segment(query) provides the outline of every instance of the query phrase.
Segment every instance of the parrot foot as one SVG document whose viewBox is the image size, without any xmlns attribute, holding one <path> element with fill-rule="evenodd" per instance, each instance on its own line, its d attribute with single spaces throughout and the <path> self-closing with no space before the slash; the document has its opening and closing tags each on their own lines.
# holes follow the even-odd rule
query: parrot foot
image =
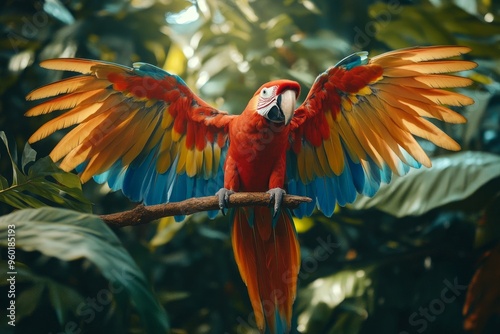
<svg viewBox="0 0 500 334">
<path fill-rule="evenodd" d="M 268 190 L 266 193 L 270 194 L 270 205 L 274 200 L 274 209 L 273 218 L 275 218 L 279 211 L 281 207 L 281 205 L 283 201 L 284 196 L 286 193 L 284 189 L 280 188 L 275 188 Z"/>
<path fill-rule="evenodd" d="M 215 195 L 218 196 L 218 201 L 221 212 L 225 217 L 226 214 L 224 210 L 228 208 L 229 200 L 230 195 L 234 194 L 235 192 L 226 188 L 222 188 L 218 191 L 217 191 Z"/>
</svg>

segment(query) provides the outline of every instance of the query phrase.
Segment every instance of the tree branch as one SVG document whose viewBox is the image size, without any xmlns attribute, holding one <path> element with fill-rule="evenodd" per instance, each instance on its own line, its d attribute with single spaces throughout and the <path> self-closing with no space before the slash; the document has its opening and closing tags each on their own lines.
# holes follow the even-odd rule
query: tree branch
<svg viewBox="0 0 500 334">
<path fill-rule="evenodd" d="M 136 225 L 146 224 L 152 221 L 163 217 L 181 215 L 186 215 L 198 212 L 214 210 L 219 210 L 218 200 L 218 196 L 206 196 L 208 197 L 192 198 L 180 202 L 155 205 L 149 206 L 139 205 L 133 209 L 128 211 L 100 216 L 103 221 L 110 226 L 115 227 L 135 226 Z M 269 194 L 265 193 L 245 193 L 237 193 L 230 195 L 228 208 L 250 206 L 270 206 L 270 201 Z M 283 200 L 282 207 L 293 209 L 302 203 L 312 202 L 311 198 L 292 195 L 285 195 Z"/>
</svg>

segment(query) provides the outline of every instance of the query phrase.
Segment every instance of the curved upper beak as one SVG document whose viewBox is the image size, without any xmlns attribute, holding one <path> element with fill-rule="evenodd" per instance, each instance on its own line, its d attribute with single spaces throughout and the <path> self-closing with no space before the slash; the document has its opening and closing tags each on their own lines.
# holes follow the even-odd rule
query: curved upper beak
<svg viewBox="0 0 500 334">
<path fill-rule="evenodd" d="M 296 92 L 293 90 L 289 89 L 280 94 L 280 98 L 278 102 L 279 103 L 279 107 L 283 113 L 284 114 L 284 118 L 285 126 L 289 124 L 292 118 L 294 113 L 297 96 L 296 97 Z"/>
</svg>

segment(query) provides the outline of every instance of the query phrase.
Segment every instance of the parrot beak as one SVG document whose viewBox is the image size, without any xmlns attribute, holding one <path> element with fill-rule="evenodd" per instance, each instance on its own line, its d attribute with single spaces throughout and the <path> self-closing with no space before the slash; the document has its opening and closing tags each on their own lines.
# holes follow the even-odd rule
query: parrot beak
<svg viewBox="0 0 500 334">
<path fill-rule="evenodd" d="M 280 94 L 278 98 L 278 102 L 280 110 L 283 112 L 284 116 L 284 120 L 285 126 L 289 124 L 293 116 L 295 108 L 296 100 L 296 92 L 293 90 L 289 89 Z"/>
<path fill-rule="evenodd" d="M 281 124 L 288 125 L 293 117 L 294 113 L 297 96 L 299 93 L 299 87 L 297 83 L 297 88 L 293 85 L 284 85 L 279 93 L 275 93 L 278 91 L 278 85 L 260 88 L 255 95 L 256 103 L 257 103 L 256 110 L 257 113 L 272 122 Z"/>
</svg>

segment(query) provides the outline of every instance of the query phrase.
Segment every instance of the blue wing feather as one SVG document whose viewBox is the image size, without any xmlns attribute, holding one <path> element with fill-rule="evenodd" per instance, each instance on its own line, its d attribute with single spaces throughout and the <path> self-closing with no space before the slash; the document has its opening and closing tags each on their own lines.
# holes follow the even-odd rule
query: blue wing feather
<svg viewBox="0 0 500 334">
<path fill-rule="evenodd" d="M 177 157 L 166 172 L 160 174 L 155 167 L 156 161 L 156 157 L 159 147 L 155 147 L 141 162 L 134 161 L 130 166 L 123 167 L 121 160 L 119 160 L 106 172 L 94 176 L 94 180 L 99 183 L 103 183 L 107 182 L 110 188 L 114 190 L 122 189 L 123 193 L 133 201 L 141 202 L 145 205 L 152 205 L 173 202 L 179 202 L 194 197 L 213 196 L 217 190 L 223 187 L 223 167 L 227 152 L 227 144 L 221 151 L 221 157 L 218 168 L 218 172 L 214 178 L 205 179 L 201 174 L 190 178 L 186 173 L 180 174 L 176 174 L 177 164 Z M 218 210 L 208 211 L 209 218 L 213 218 L 217 215 Z M 184 220 L 184 216 L 175 216 L 176 221 Z M 84 166 L 79 166 L 76 170 L 82 170 Z"/>
<path fill-rule="evenodd" d="M 288 193 L 301 196 L 306 196 L 312 198 L 314 202 L 302 204 L 292 212 L 298 217 L 310 216 L 316 207 L 320 210 L 327 216 L 331 216 L 334 211 L 336 202 L 342 206 L 353 202 L 356 198 L 358 193 L 371 197 L 378 191 L 381 183 L 390 183 L 392 176 L 392 172 L 389 166 L 384 163 L 381 169 L 368 155 L 365 161 L 365 168 L 359 163 L 353 162 L 349 155 L 344 152 L 344 169 L 340 175 L 317 177 L 312 181 L 306 184 L 301 181 L 298 173 L 297 156 L 290 150 L 287 156 L 287 180 Z M 409 171 L 410 167 L 418 168 L 422 166 L 406 152 L 402 151 L 409 165 L 409 166 L 401 162 L 398 166 L 402 176 Z"/>
<path fill-rule="evenodd" d="M 369 59 L 367 52 L 359 52 L 346 57 L 317 77 L 305 100 L 295 111 L 291 124 L 290 146 L 287 163 L 287 179 L 289 192 L 311 197 L 319 209 L 327 215 L 332 213 L 332 197 L 340 206 L 353 202 L 358 194 L 373 196 L 383 183 L 390 183 L 393 174 L 403 176 L 412 168 L 419 168 L 423 165 L 430 166 L 430 160 L 414 140 L 407 136 L 420 136 L 446 149 L 459 150 L 459 145 L 438 128 L 430 129 L 431 124 L 419 118 L 435 118 L 451 123 L 464 123 L 465 118 L 449 109 L 447 105 L 468 105 L 474 102 L 469 97 L 441 89 L 468 86 L 471 82 L 458 77 L 456 83 L 450 77 L 444 82 L 440 82 L 442 73 L 473 69 L 476 63 L 452 59 L 453 67 L 443 69 L 436 65 L 438 61 L 468 52 L 469 48 L 455 47 L 433 47 L 407 49 L 391 52 Z M 302 205 L 293 212 L 300 216 L 313 212 L 309 205 Z M 318 168 L 310 168 L 313 163 L 322 163 Z M 446 68 L 446 59 L 442 64 Z"/>
</svg>

